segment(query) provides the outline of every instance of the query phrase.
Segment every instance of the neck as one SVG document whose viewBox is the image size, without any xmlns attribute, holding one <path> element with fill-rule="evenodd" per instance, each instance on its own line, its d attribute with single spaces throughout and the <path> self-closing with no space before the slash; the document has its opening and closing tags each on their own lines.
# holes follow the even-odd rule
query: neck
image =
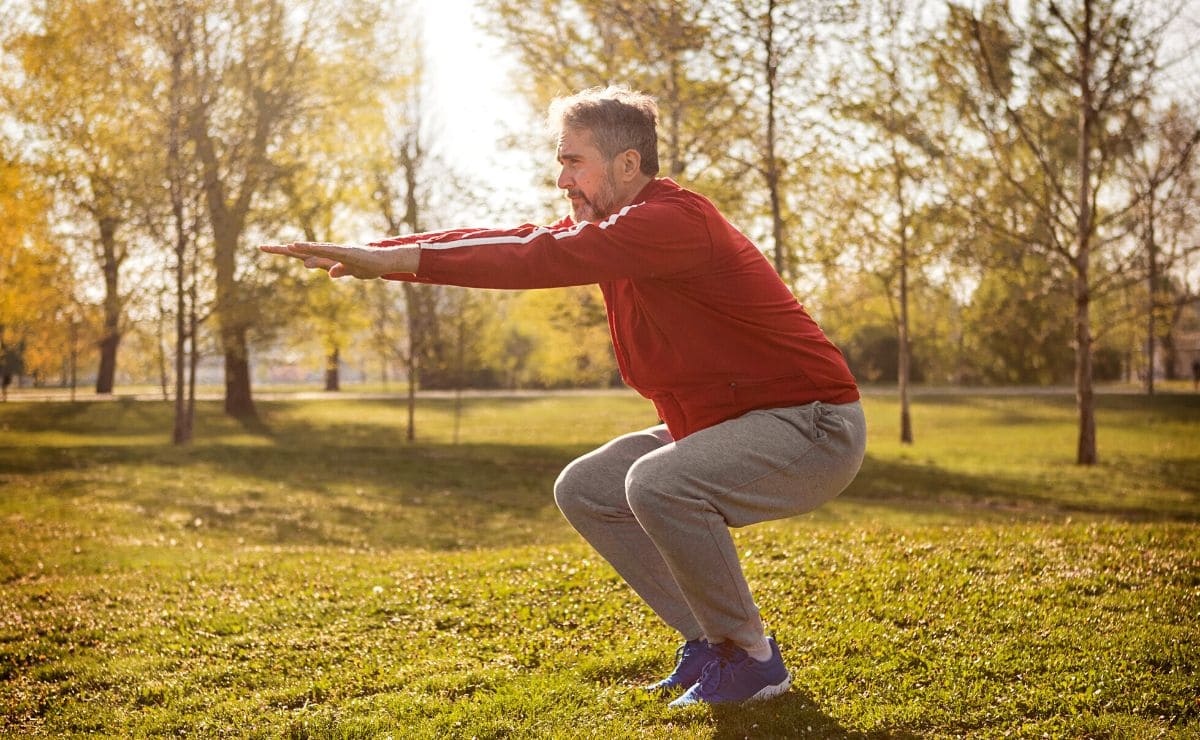
<svg viewBox="0 0 1200 740">
<path fill-rule="evenodd" d="M 647 175 L 639 174 L 637 177 L 625 184 L 625 187 L 621 188 L 617 194 L 618 208 L 622 208 L 633 203 L 637 196 L 646 185 L 651 182 L 653 178 Z"/>
</svg>

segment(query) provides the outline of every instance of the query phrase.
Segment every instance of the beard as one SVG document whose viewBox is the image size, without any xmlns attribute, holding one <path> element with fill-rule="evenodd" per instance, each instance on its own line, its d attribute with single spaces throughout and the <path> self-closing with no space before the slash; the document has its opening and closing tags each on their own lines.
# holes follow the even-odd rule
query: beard
<svg viewBox="0 0 1200 740">
<path fill-rule="evenodd" d="M 602 220 L 614 212 L 616 206 L 615 181 L 610 170 L 607 174 L 594 195 L 590 197 L 586 196 L 581 190 L 568 190 L 565 196 L 571 199 L 573 220 L 577 223 L 584 221 L 595 223 Z"/>
</svg>

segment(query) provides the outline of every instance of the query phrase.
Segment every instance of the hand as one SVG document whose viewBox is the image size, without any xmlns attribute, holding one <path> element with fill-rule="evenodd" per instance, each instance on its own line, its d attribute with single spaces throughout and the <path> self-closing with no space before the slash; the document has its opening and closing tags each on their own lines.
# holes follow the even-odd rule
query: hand
<svg viewBox="0 0 1200 740">
<path fill-rule="evenodd" d="M 407 245 L 376 248 L 360 246 L 347 246 L 327 243 L 299 242 L 282 245 L 260 245 L 259 249 L 268 253 L 294 257 L 302 260 L 306 268 L 326 270 L 332 278 L 350 276 L 362 279 L 370 279 L 393 273 L 415 273 L 418 267 L 419 247 Z"/>
</svg>

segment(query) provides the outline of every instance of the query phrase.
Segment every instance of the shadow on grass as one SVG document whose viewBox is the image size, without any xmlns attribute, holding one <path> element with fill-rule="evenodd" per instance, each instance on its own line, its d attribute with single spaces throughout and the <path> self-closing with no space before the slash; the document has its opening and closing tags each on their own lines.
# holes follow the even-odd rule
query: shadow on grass
<svg viewBox="0 0 1200 740">
<path fill-rule="evenodd" d="M 912 398 L 916 411 L 914 416 L 920 417 L 920 409 L 966 409 L 980 413 L 980 418 L 987 418 L 987 424 L 1001 426 L 1022 426 L 1046 423 L 1047 412 L 1073 424 L 1076 420 L 1076 400 L 1071 393 L 1036 394 L 992 392 L 982 389 L 971 393 L 915 393 Z M 1100 394 L 1095 397 L 1095 410 L 1101 417 L 1101 427 L 1105 426 L 1104 415 L 1117 415 L 1107 421 L 1121 421 L 1147 425 L 1159 422 L 1200 422 L 1200 393 L 1168 393 L 1150 396 L 1135 394 Z M 864 397 L 895 401 L 894 388 L 881 392 L 866 392 Z"/>
<path fill-rule="evenodd" d="M 5 428 L 50 433 L 64 431 L 78 437 L 58 445 L 0 446 L 0 475 L 41 475 L 72 472 L 39 486 L 38 496 L 70 500 L 91 495 L 131 506 L 147 518 L 202 519 L 207 526 L 268 544 L 325 545 L 400 544 L 439 549 L 515 544 L 524 541 L 575 541 L 552 501 L 552 483 L 563 466 L 590 446 L 503 442 L 459 444 L 406 443 L 397 420 L 403 402 L 348 402 L 332 420 L 285 413 L 288 404 L 263 404 L 263 421 L 241 422 L 223 416 L 217 403 L 201 404 L 203 432 L 192 447 L 178 448 L 168 443 L 170 407 L 164 403 L 120 401 L 105 403 L 24 404 L 2 410 Z M 1029 475 L 966 474 L 925 462 L 887 460 L 869 455 L 857 480 L 842 498 L 904 512 L 925 511 L 964 520 L 1060 517 L 1081 514 L 1140 521 L 1200 522 L 1200 460 L 1135 457 L 1112 467 L 1131 479 L 1169 480 L 1187 499 L 1126 495 L 1115 485 L 1100 493 L 1088 490 L 1085 477 L 1068 482 Z M 1108 396 L 1101 400 L 1103 407 L 1181 418 L 1180 400 L 1200 409 L 1200 397 L 1145 398 Z M 923 400 L 944 404 L 988 403 L 987 399 L 946 396 Z M 517 408 L 537 399 L 487 399 L 488 404 Z"/>
<path fill-rule="evenodd" d="M 719 740 L 742 740 L 747 737 L 760 738 L 786 738 L 805 737 L 828 738 L 850 738 L 860 740 L 873 740 L 887 738 L 911 739 L 918 736 L 910 732 L 890 730 L 865 733 L 849 729 L 823 711 L 810 694 L 793 689 L 781 696 L 767 701 L 735 706 L 718 706 L 711 709 L 716 731 L 713 736 Z"/>
<path fill-rule="evenodd" d="M 141 523 L 202 521 L 206 531 L 269 545 L 371 547 L 409 546 L 440 550 L 571 540 L 572 533 L 558 513 L 551 492 L 554 479 L 573 454 L 551 446 L 498 444 L 389 446 L 357 444 L 324 448 L 282 442 L 276 446 L 205 445 L 183 450 L 145 446 L 0 448 L 0 475 L 55 476 L 38 486 L 36 496 L 42 506 L 52 499 L 74 503 L 102 502 L 135 529 Z"/>
<path fill-rule="evenodd" d="M 1200 522 L 1200 459 L 1151 460 L 1142 459 L 1122 461 L 1123 472 L 1134 477 L 1169 479 L 1189 494 L 1186 501 L 1167 502 L 1152 498 L 1139 500 L 1133 495 L 1117 497 L 1084 490 L 1071 497 L 1049 482 L 1020 476 L 974 475 L 953 472 L 931 464 L 882 460 L 868 455 L 858 476 L 842 497 L 849 500 L 910 510 L 924 508 L 977 513 L 1022 518 L 1057 517 L 1074 514 L 1110 517 L 1130 521 Z"/>
</svg>

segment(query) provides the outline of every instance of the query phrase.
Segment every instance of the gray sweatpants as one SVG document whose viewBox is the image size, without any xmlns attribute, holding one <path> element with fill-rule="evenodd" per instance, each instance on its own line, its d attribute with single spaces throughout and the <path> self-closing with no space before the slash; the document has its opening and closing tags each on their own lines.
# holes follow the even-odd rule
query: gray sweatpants
<svg viewBox="0 0 1200 740">
<path fill-rule="evenodd" d="M 842 492 L 857 474 L 865 453 L 866 423 L 860 403 L 833 405 L 819 402 L 796 407 L 754 411 L 674 441 L 664 425 L 624 435 L 570 463 L 555 481 L 555 500 L 566 518 L 660 617 L 689 640 L 704 636 L 713 642 L 727 639 L 744 646 L 760 641 L 765 630 L 740 565 L 729 528 L 809 512 Z"/>
</svg>

